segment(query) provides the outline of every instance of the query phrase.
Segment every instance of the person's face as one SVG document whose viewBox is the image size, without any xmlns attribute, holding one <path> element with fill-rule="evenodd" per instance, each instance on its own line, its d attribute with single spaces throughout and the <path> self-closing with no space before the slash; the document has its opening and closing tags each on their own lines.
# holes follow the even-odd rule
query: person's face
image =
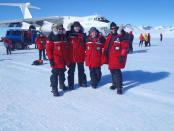
<svg viewBox="0 0 174 131">
<path fill-rule="evenodd" d="M 63 28 L 59 28 L 58 30 L 58 34 L 63 34 Z"/>
<path fill-rule="evenodd" d="M 97 35 L 97 32 L 95 31 L 94 30 L 91 34 L 91 35 L 94 39 Z"/>
<path fill-rule="evenodd" d="M 75 32 L 79 32 L 80 31 L 80 27 L 79 26 L 75 26 L 74 29 Z"/>
<path fill-rule="evenodd" d="M 111 27 L 111 31 L 113 34 L 117 32 L 117 28 L 114 26 L 115 27 Z"/>
<path fill-rule="evenodd" d="M 57 32 L 58 31 L 57 28 L 53 28 L 52 30 L 53 32 Z"/>
</svg>

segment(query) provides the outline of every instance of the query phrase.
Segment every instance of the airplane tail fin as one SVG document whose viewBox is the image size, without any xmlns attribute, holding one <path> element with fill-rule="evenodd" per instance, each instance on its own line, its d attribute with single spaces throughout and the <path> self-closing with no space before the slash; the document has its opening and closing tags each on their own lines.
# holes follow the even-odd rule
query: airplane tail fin
<svg viewBox="0 0 174 131">
<path fill-rule="evenodd" d="M 21 10 L 23 15 L 24 19 L 31 18 L 32 18 L 32 16 L 28 8 L 39 9 L 41 9 L 39 7 L 31 5 L 30 3 L 0 3 L 0 5 L 9 6 L 15 6 L 20 7 Z"/>
</svg>

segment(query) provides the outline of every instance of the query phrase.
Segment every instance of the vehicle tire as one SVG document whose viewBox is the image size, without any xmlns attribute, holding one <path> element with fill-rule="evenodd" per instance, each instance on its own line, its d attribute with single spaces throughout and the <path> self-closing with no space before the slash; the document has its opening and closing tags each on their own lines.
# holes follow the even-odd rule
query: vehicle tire
<svg viewBox="0 0 174 131">
<path fill-rule="evenodd" d="M 22 43 L 18 42 L 16 42 L 15 45 L 15 49 L 22 49 Z"/>
</svg>

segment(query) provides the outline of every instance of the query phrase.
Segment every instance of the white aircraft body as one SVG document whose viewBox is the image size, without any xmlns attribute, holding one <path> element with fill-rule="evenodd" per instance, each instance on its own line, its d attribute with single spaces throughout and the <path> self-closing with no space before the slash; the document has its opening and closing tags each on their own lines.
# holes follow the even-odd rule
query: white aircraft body
<svg viewBox="0 0 174 131">
<path fill-rule="evenodd" d="M 21 10 L 23 15 L 24 19 L 17 20 L 1 21 L 0 23 L 0 27 L 19 27 L 23 29 L 28 29 L 30 25 L 32 25 L 36 26 L 36 29 L 38 29 L 42 32 L 46 33 L 51 32 L 51 26 L 54 24 L 61 23 L 63 24 L 65 29 L 68 30 L 69 30 L 70 26 L 70 24 L 74 22 L 75 21 L 79 21 L 84 28 L 85 32 L 88 32 L 91 27 L 96 27 L 99 31 L 105 35 L 106 35 L 109 33 L 109 29 L 110 21 L 105 18 L 101 16 L 97 15 L 87 16 L 83 17 L 67 16 L 56 16 L 37 18 L 32 18 L 32 16 L 28 8 L 39 9 L 41 8 L 34 6 L 29 3 L 0 3 L 0 5 L 9 6 L 15 6 L 20 7 Z"/>
</svg>

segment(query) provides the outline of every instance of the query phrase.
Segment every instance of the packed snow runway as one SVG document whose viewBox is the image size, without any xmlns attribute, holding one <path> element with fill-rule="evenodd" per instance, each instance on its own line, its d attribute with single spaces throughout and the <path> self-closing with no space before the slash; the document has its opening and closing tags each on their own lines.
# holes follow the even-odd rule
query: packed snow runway
<svg viewBox="0 0 174 131">
<path fill-rule="evenodd" d="M 152 47 L 138 47 L 138 41 L 134 41 L 134 53 L 129 55 L 126 67 L 123 71 L 124 94 L 121 96 L 116 94 L 116 91 L 109 90 L 109 87 L 112 83 L 110 72 L 105 64 L 102 68 L 103 77 L 97 89 L 92 89 L 90 86 L 90 80 L 88 68 L 85 69 L 88 81 L 88 88 L 79 88 L 76 77 L 75 81 L 76 85 L 76 90 L 64 92 L 59 90 L 62 96 L 56 98 L 52 96 L 49 78 L 51 73 L 48 61 L 44 62 L 44 65 L 36 66 L 31 65 L 34 60 L 38 59 L 38 49 L 22 50 L 17 50 L 12 52 L 12 55 L 7 56 L 3 44 L 0 45 L 0 131 L 51 131 L 174 131 L 174 87 L 173 83 L 174 79 L 174 39 L 169 39 L 164 39 L 164 41 L 161 45 L 159 39 L 152 39 L 151 43 Z"/>
</svg>

